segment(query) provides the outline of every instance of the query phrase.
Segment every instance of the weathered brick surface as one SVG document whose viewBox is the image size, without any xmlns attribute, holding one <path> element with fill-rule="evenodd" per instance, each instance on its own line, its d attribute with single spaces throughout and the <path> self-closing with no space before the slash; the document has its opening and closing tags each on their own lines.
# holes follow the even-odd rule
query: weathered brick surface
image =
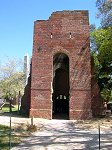
<svg viewBox="0 0 112 150">
<path fill-rule="evenodd" d="M 91 61 L 92 59 L 91 63 L 92 61 L 91 66 L 91 73 L 92 71 L 91 75 L 92 73 L 91 86 L 92 86 L 91 91 L 91 101 L 92 99 L 91 104 L 92 113 L 93 117 L 94 117 L 102 115 L 103 111 L 104 111 L 103 100 L 100 95 L 100 89 L 97 83 L 97 80 L 95 78 L 94 65 L 94 61 L 92 58 Z"/>
<path fill-rule="evenodd" d="M 34 115 L 38 117 L 52 118 L 52 96 L 51 98 L 52 93 L 52 89 L 51 85 L 52 81 L 53 61 L 53 57 L 56 53 L 61 52 L 66 54 L 69 58 L 69 65 L 70 75 L 69 73 L 70 81 L 70 86 L 69 115 L 70 119 L 78 119 L 91 117 L 91 69 L 90 64 L 89 41 L 89 33 L 88 12 L 86 11 L 65 11 L 61 12 L 54 12 L 48 20 L 44 21 L 35 21 L 34 26 L 33 52 L 32 61 L 32 68 L 31 91 L 31 103 L 30 116 Z M 71 38 L 69 37 L 71 32 Z M 52 33 L 52 38 L 50 37 Z"/>
<path fill-rule="evenodd" d="M 87 119 L 92 117 L 92 113 L 91 104 L 92 103 L 91 96 L 91 61 L 89 45 L 90 45 L 89 34 L 89 30 L 88 11 L 59 11 L 52 14 L 48 20 L 38 20 L 34 22 L 34 26 L 33 49 L 32 59 L 31 82 L 30 116 L 40 117 L 45 118 L 52 119 L 52 96 L 53 90 L 52 92 L 53 72 L 53 56 L 58 53 L 62 53 L 66 54 L 69 58 L 69 80 L 70 84 L 69 97 L 69 119 Z"/>
<path fill-rule="evenodd" d="M 21 100 L 21 107 L 20 110 L 21 108 L 21 113 L 24 113 L 29 115 L 30 104 L 31 100 L 31 74 L 28 79 L 28 84 L 26 86 L 24 90 L 24 94 Z"/>
</svg>

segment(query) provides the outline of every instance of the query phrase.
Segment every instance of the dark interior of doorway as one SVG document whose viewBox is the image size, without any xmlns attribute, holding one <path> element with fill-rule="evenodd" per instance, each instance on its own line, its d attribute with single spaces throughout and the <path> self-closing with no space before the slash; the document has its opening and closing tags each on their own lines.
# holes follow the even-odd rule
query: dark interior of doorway
<svg viewBox="0 0 112 150">
<path fill-rule="evenodd" d="M 56 97 L 53 104 L 54 104 L 54 105 L 53 112 L 54 110 L 53 115 L 53 119 L 69 119 L 69 103 L 68 98 L 64 95 L 60 95 Z"/>
<path fill-rule="evenodd" d="M 67 55 L 62 53 L 59 53 L 55 55 L 53 59 L 53 99 L 52 97 L 53 101 L 53 111 L 52 109 L 53 115 L 52 113 L 53 118 L 58 119 L 69 119 L 69 59 Z"/>
</svg>

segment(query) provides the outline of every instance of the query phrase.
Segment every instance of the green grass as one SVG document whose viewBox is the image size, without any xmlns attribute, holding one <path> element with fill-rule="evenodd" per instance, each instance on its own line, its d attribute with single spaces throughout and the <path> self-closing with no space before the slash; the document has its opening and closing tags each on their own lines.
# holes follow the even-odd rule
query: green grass
<svg viewBox="0 0 112 150">
<path fill-rule="evenodd" d="M 3 150 L 9 150 L 9 138 L 10 128 L 8 126 L 0 125 L 0 149 Z M 17 145 L 21 142 L 20 137 L 17 136 L 13 134 L 11 136 L 11 147 L 13 147 Z"/>
<path fill-rule="evenodd" d="M 28 114 L 26 113 L 22 113 L 21 115 L 20 111 L 18 114 L 18 105 L 14 105 L 12 108 L 12 110 L 11 114 L 17 116 L 15 115 L 19 116 L 17 115 L 27 118 L 28 116 Z M 3 106 L 1 112 L 3 113 L 10 114 L 10 110 L 9 105 L 8 106 L 7 104 Z"/>
<path fill-rule="evenodd" d="M 10 111 L 10 110 L 9 106 L 3 106 L 2 108 L 2 112 L 9 113 Z M 14 105 L 16 106 L 12 107 L 12 112 L 17 112 L 18 110 L 18 105 Z"/>
</svg>

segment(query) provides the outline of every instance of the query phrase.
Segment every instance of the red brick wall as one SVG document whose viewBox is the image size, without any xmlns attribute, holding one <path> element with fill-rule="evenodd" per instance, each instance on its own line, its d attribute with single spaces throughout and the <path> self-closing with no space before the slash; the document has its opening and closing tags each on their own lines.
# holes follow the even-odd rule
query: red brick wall
<svg viewBox="0 0 112 150">
<path fill-rule="evenodd" d="M 71 119 L 86 119 L 91 117 L 91 61 L 89 49 L 89 28 L 88 15 L 88 11 L 59 11 L 52 14 L 48 20 L 39 20 L 34 22 L 34 34 L 33 45 L 32 66 L 31 89 L 31 97 L 30 116 L 40 117 L 45 118 L 52 119 L 52 92 L 53 70 L 53 57 L 56 53 L 61 52 L 66 54 L 69 58 L 69 70 L 70 84 L 69 117 Z M 50 37 L 52 32 L 52 38 Z M 71 32 L 71 38 L 69 37 Z"/>
<path fill-rule="evenodd" d="M 25 88 L 24 90 L 24 94 L 21 100 L 21 108 L 20 109 L 22 114 L 28 114 L 29 115 L 30 104 L 31 100 L 31 74 L 28 79 L 28 83 Z"/>
<path fill-rule="evenodd" d="M 100 93 L 100 89 L 97 83 L 97 81 L 95 77 L 94 65 L 94 61 L 92 57 L 91 59 L 91 71 L 92 69 L 91 73 L 92 71 L 91 75 L 92 73 L 91 84 L 92 88 L 91 89 L 91 94 L 92 92 L 91 97 L 91 101 L 92 99 L 91 105 L 92 113 L 93 117 L 101 116 L 103 114 L 104 108 L 103 103 L 103 99 L 101 97 Z"/>
</svg>

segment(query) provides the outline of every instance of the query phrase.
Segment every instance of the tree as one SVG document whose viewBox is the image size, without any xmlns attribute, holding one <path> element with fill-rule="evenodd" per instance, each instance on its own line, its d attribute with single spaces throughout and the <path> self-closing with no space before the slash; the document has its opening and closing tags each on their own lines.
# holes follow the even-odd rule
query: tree
<svg viewBox="0 0 112 150">
<path fill-rule="evenodd" d="M 110 65 L 112 61 L 112 28 L 110 27 L 106 28 L 108 29 L 100 29 L 94 30 L 91 34 L 92 38 L 94 38 L 94 41 L 97 48 L 98 58 L 99 62 L 102 64 L 106 64 Z"/>
<path fill-rule="evenodd" d="M 22 94 L 23 93 L 24 85 L 24 74 L 21 68 L 21 67 L 23 64 L 19 61 L 15 59 L 8 59 L 6 63 L 5 64 L 1 66 L 0 71 L 0 93 L 3 95 L 0 95 L 8 99 L 9 99 L 10 97 L 15 98 L 18 94 L 20 90 Z"/>
<path fill-rule="evenodd" d="M 106 101 L 112 100 L 112 0 L 97 0 L 96 5 L 98 9 L 98 12 L 97 17 L 100 18 L 101 23 L 101 27 L 97 29 L 93 28 L 92 32 L 91 33 L 91 44 L 92 56 L 94 57 L 95 67 L 95 71 L 97 80 L 100 88 L 102 98 L 103 97 Z"/>
<path fill-rule="evenodd" d="M 91 24 L 90 27 L 90 48 L 92 52 L 95 51 L 93 52 L 97 51 L 97 47 L 95 43 L 95 39 L 93 35 L 92 37 L 92 33 L 95 31 L 96 27 L 94 24 Z"/>
<path fill-rule="evenodd" d="M 96 77 L 98 81 L 99 86 L 101 91 L 101 94 L 104 99 L 108 101 L 112 99 L 111 90 L 112 92 L 112 27 L 107 27 L 109 28 L 104 28 L 96 29 L 91 33 L 91 37 L 94 39 L 94 43 L 96 47 L 97 50 L 96 50 L 93 52 L 92 53 L 95 60 L 95 65 Z"/>
<path fill-rule="evenodd" d="M 96 5 L 98 9 L 98 12 L 97 17 L 101 19 L 101 24 L 102 28 L 111 27 L 112 27 L 112 0 L 97 0 Z"/>
</svg>

